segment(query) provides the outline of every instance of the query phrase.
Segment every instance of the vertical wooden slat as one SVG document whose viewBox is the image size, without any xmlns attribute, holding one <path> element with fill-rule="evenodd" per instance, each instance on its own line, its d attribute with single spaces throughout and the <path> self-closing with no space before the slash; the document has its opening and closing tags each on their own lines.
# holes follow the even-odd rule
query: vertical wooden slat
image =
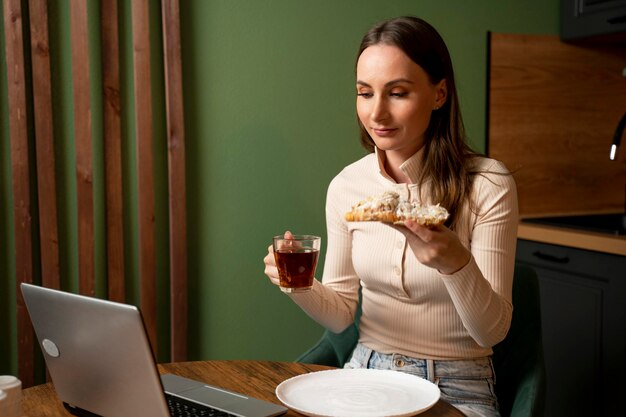
<svg viewBox="0 0 626 417">
<path fill-rule="evenodd" d="M 32 282 L 33 265 L 30 185 L 25 76 L 22 27 L 22 13 L 20 0 L 3 0 L 6 59 L 7 65 L 8 97 L 11 152 L 13 197 L 14 201 L 15 254 L 16 268 L 16 297 L 18 348 L 18 375 L 24 386 L 28 387 L 34 385 L 34 334 L 19 286 L 21 282 Z"/>
<path fill-rule="evenodd" d="M 49 53 L 48 20 L 47 0 L 29 0 L 30 31 L 31 36 L 32 79 L 36 149 L 40 236 L 42 285 L 53 288 L 60 288 L 59 256 L 58 237 L 55 166 L 50 64 Z"/>
<path fill-rule="evenodd" d="M 87 2 L 83 0 L 72 0 L 70 7 L 72 58 L 72 66 L 76 160 L 78 215 L 79 286 L 80 293 L 91 296 L 95 295 L 94 268 L 94 222 L 93 199 L 93 177 L 90 88 L 88 42 L 88 27 Z"/>
<path fill-rule="evenodd" d="M 117 0 L 101 0 L 102 34 L 103 112 L 104 124 L 103 128 L 105 168 L 107 265 L 108 298 L 114 301 L 125 302 L 123 215 L 123 196 L 122 173 L 121 140 L 120 95 L 118 17 Z"/>
<path fill-rule="evenodd" d="M 133 0 L 132 6 L 133 57 L 134 65 L 134 85 L 137 151 L 139 226 L 141 299 L 140 304 L 150 341 L 154 352 L 157 350 L 156 267 L 155 250 L 155 208 L 153 162 L 153 141 L 151 79 L 150 56 L 150 40 L 148 0 Z"/>
<path fill-rule="evenodd" d="M 166 104 L 169 180 L 170 271 L 170 285 L 171 359 L 174 362 L 187 360 L 187 256 L 185 149 L 181 51 L 179 0 L 162 0 L 162 8 Z"/>
</svg>

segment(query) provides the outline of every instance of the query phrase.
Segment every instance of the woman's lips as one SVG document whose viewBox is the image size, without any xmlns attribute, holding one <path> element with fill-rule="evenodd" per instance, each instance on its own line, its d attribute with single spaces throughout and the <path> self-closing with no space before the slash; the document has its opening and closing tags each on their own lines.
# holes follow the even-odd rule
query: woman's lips
<svg viewBox="0 0 626 417">
<path fill-rule="evenodd" d="M 372 128 L 373 133 L 377 136 L 380 137 L 389 137 L 394 135 L 397 130 L 396 128 Z"/>
</svg>

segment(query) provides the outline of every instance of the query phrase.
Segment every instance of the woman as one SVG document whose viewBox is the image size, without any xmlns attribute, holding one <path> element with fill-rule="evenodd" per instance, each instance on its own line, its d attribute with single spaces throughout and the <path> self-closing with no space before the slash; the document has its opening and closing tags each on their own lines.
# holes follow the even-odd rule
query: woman
<svg viewBox="0 0 626 417">
<path fill-rule="evenodd" d="M 443 40 L 433 27 L 419 18 L 401 17 L 377 24 L 364 36 L 359 50 L 356 68 L 356 106 L 361 132 L 361 142 L 370 153 L 342 170 L 329 185 L 326 206 L 328 243 L 322 282 L 316 281 L 311 291 L 289 295 L 311 317 L 333 332 L 340 332 L 353 322 L 361 289 L 362 301 L 359 342 L 346 368 L 364 367 L 397 370 L 417 374 L 438 384 L 443 398 L 470 416 L 499 416 L 493 385 L 495 378 L 491 361 L 492 347 L 506 336 L 512 316 L 511 298 L 518 216 L 515 183 L 502 163 L 476 154 L 468 147 L 463 128 L 450 56 Z M 448 209 L 450 216 L 444 225 L 428 228 L 408 220 L 404 227 L 374 222 L 347 222 L 343 216 L 356 202 L 393 190 L 406 198 L 426 204 L 440 204 Z M 265 261 L 265 274 L 278 286 L 278 276 L 271 247 Z"/>
</svg>

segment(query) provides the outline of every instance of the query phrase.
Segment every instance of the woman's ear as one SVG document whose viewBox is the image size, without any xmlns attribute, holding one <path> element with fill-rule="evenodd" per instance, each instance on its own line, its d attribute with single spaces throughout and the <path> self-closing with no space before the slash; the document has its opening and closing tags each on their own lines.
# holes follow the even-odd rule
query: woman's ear
<svg viewBox="0 0 626 417">
<path fill-rule="evenodd" d="M 435 101 L 433 109 L 437 110 L 442 107 L 445 103 L 447 99 L 447 84 L 446 79 L 442 79 L 435 87 Z"/>
</svg>

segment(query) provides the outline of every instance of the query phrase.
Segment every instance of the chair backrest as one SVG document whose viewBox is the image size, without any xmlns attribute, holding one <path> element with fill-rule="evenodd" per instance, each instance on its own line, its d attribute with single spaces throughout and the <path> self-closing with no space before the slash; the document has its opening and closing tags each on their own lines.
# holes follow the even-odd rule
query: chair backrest
<svg viewBox="0 0 626 417">
<path fill-rule="evenodd" d="M 316 344 L 296 359 L 297 362 L 315 364 L 319 364 L 337 367 L 343 367 L 350 357 L 358 342 L 359 336 L 359 325 L 361 313 L 361 293 L 359 290 L 359 303 L 355 317 L 355 322 L 341 333 L 334 333 L 326 330 Z"/>
<path fill-rule="evenodd" d="M 516 264 L 513 288 L 513 301 L 514 311 L 511 326 L 505 339 L 493 348 L 493 360 L 496 373 L 496 391 L 502 416 L 533 416 L 542 415 L 545 395 L 545 370 L 543 353 L 539 285 L 538 278 L 534 269 L 526 265 Z"/>
<path fill-rule="evenodd" d="M 494 352 L 493 359 L 496 376 L 496 392 L 500 405 L 500 412 L 503 417 L 541 416 L 543 410 L 545 387 L 545 371 L 542 344 L 538 277 L 534 270 L 528 266 L 517 264 L 513 284 L 513 299 L 514 311 L 511 327 L 505 339 L 493 348 Z M 320 364 L 338 367 L 342 367 L 348 359 L 358 340 L 358 320 L 339 335 L 326 330 L 320 340 L 310 349 L 298 358 L 297 362 Z"/>
</svg>

